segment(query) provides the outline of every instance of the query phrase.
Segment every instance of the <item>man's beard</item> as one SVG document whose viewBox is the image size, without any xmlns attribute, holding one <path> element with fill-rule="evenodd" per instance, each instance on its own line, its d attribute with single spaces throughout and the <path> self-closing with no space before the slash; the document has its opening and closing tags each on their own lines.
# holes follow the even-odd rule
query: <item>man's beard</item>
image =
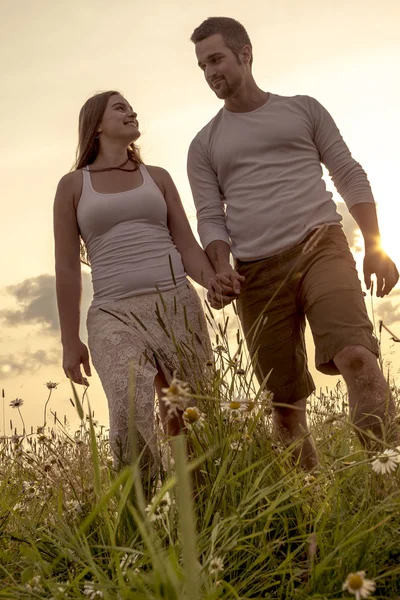
<svg viewBox="0 0 400 600">
<path fill-rule="evenodd" d="M 238 78 L 233 82 L 229 84 L 224 78 L 221 84 L 217 89 L 213 88 L 214 93 L 216 94 L 218 98 L 224 100 L 233 96 L 237 92 L 240 87 L 241 82 Z"/>
</svg>

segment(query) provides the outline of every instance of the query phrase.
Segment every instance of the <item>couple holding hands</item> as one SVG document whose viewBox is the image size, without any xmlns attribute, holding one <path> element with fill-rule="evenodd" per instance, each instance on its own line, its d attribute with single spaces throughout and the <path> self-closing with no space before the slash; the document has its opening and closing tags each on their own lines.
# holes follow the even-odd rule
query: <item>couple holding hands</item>
<svg viewBox="0 0 400 600">
<path fill-rule="evenodd" d="M 267 386 L 274 393 L 274 422 L 277 434 L 286 444 L 302 437 L 298 456 L 305 469 L 317 466 L 317 457 L 306 419 L 306 398 L 316 389 L 308 369 L 304 335 L 306 316 L 314 336 L 316 367 L 325 374 L 341 374 L 348 385 L 350 413 L 364 443 L 369 443 L 362 432 L 369 429 L 380 439 L 394 414 L 394 405 L 377 361 L 378 347 L 366 310 L 361 285 L 335 204 L 322 179 L 321 163 L 325 165 L 365 239 L 364 278 L 369 289 L 372 273 L 377 277 L 377 296 L 387 295 L 398 281 L 398 270 L 381 248 L 375 203 L 365 172 L 352 156 L 331 116 L 317 100 L 305 95 L 286 97 L 260 90 L 252 76 L 253 48 L 245 28 L 233 18 L 217 17 L 205 20 L 191 36 L 199 66 L 209 87 L 225 105 L 196 136 L 189 147 L 188 174 L 196 207 L 201 248 L 194 237 L 177 190 L 167 170 L 143 164 L 136 143 L 140 136 L 138 118 L 129 101 L 116 91 L 100 92 L 86 101 L 79 114 L 79 141 L 75 169 L 60 179 L 54 205 L 56 283 L 65 375 L 78 385 L 87 383 L 81 369 L 90 376 L 89 353 L 79 336 L 81 284 L 80 243 L 83 239 L 91 266 L 94 296 L 87 318 L 89 351 L 107 396 L 110 419 L 110 444 L 118 466 L 131 461 L 130 428 L 132 409 L 136 438 L 151 464 L 157 461 L 154 412 L 154 389 L 160 400 L 176 374 L 195 393 L 206 378 L 206 367 L 213 355 L 201 302 L 188 276 L 206 289 L 211 306 L 218 309 L 235 299 L 255 371 L 260 381 L 271 371 Z M 159 404 L 165 432 L 174 435 L 183 429 L 182 413 L 168 414 L 164 401 Z M 254 326 L 262 318 L 262 327 Z"/>
</svg>

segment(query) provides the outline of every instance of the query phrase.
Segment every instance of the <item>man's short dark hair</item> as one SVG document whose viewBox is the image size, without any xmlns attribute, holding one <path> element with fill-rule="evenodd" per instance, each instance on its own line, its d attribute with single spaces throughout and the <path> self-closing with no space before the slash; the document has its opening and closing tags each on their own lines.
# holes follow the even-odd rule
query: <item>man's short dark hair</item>
<svg viewBox="0 0 400 600">
<path fill-rule="evenodd" d="M 190 39 L 195 44 L 196 44 L 213 35 L 221 34 L 225 44 L 235 55 L 239 60 L 239 55 L 245 45 L 249 45 L 252 52 L 252 45 L 247 32 L 243 25 L 235 19 L 227 17 L 211 17 L 206 19 L 203 23 L 195 29 Z M 253 56 L 251 56 L 250 63 L 251 65 L 253 61 Z"/>
</svg>

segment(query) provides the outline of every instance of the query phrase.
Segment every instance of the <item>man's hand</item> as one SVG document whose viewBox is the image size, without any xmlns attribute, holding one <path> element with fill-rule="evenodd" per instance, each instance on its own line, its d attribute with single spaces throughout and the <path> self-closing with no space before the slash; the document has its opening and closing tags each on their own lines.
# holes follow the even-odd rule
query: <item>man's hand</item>
<svg viewBox="0 0 400 600">
<path fill-rule="evenodd" d="M 371 275 L 375 274 L 377 279 L 376 294 L 377 297 L 383 297 L 389 294 L 398 281 L 399 277 L 399 273 L 394 263 L 386 253 L 381 248 L 366 248 L 363 267 L 365 284 L 368 290 L 371 288 Z"/>
<path fill-rule="evenodd" d="M 241 290 L 241 286 L 245 279 L 244 277 L 240 275 L 230 266 L 222 272 L 216 274 L 215 278 L 211 279 L 209 283 L 207 298 L 212 308 L 220 309 L 231 303 L 235 299 L 237 298 Z"/>
<path fill-rule="evenodd" d="M 220 285 L 224 293 L 228 294 L 233 294 L 237 296 L 240 294 L 242 285 L 245 281 L 245 277 L 240 275 L 229 264 L 226 268 L 219 270 L 216 275 L 216 279 Z"/>
</svg>

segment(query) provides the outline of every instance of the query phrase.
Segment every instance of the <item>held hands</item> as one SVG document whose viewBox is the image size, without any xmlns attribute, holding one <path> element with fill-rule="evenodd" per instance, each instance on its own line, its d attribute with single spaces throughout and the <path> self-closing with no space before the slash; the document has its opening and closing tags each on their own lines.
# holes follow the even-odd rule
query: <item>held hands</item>
<svg viewBox="0 0 400 600">
<path fill-rule="evenodd" d="M 222 270 L 209 282 L 207 298 L 212 308 L 216 309 L 220 309 L 231 303 L 235 299 L 239 296 L 242 285 L 245 280 L 244 276 L 239 275 L 230 265 Z"/>
<path fill-rule="evenodd" d="M 63 368 L 66 376 L 74 382 L 74 383 L 88 386 L 89 384 L 86 378 L 82 376 L 81 369 L 81 364 L 83 365 L 84 371 L 87 376 L 91 376 L 91 372 L 89 360 L 89 353 L 87 347 L 78 339 L 77 341 L 70 343 L 63 344 Z"/>
<path fill-rule="evenodd" d="M 363 267 L 365 284 L 368 290 L 371 289 L 371 275 L 375 273 L 377 282 L 376 289 L 376 297 L 382 297 L 387 296 L 396 284 L 399 278 L 399 273 L 394 263 L 388 255 L 380 248 L 375 246 L 370 248 L 366 247 Z"/>
</svg>

